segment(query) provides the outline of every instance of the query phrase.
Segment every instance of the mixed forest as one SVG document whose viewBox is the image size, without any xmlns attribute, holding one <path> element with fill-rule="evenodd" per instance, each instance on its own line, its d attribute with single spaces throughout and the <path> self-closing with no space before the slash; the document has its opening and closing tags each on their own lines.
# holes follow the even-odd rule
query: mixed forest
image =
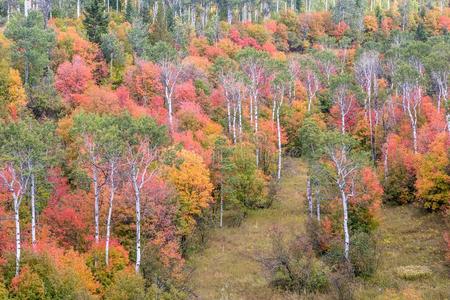
<svg viewBox="0 0 450 300">
<path fill-rule="evenodd" d="M 288 240 L 275 228 L 266 234 L 271 237 L 271 254 L 256 258 L 268 279 L 268 287 L 292 298 L 345 299 L 360 298 L 353 293 L 355 284 L 369 284 L 384 254 L 379 245 L 386 237 L 379 233 L 380 224 L 396 217 L 384 207 L 398 209 L 413 207 L 417 212 L 400 222 L 409 222 L 418 217 L 443 225 L 432 234 L 440 242 L 435 254 L 447 270 L 450 265 L 450 97 L 450 8 L 447 0 L 197 0 L 18 0 L 0 1 L 0 299 L 201 299 L 191 283 L 193 268 L 191 256 L 201 257 L 208 245 L 208 234 L 232 227 L 237 229 L 253 212 L 268 210 L 279 200 L 280 184 L 293 160 L 301 162 L 304 181 L 292 186 L 306 201 L 297 201 L 305 231 Z M 414 280 L 429 277 L 432 270 L 413 261 L 396 272 L 403 280 Z M 448 299 L 450 290 L 443 289 L 421 298 L 420 290 L 396 298 L 392 295 L 382 299 Z"/>
</svg>

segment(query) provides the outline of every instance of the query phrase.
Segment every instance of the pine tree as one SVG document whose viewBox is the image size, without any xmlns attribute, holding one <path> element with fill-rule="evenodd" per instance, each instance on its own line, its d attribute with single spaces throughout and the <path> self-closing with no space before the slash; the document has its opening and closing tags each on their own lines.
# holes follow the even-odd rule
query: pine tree
<svg viewBox="0 0 450 300">
<path fill-rule="evenodd" d="M 96 43 L 100 43 L 100 39 L 102 35 L 107 33 L 108 29 L 109 18 L 106 12 L 104 6 L 103 1 L 99 0 L 90 0 L 90 2 L 86 5 L 84 14 L 85 18 L 83 21 L 89 40 Z"/>
</svg>

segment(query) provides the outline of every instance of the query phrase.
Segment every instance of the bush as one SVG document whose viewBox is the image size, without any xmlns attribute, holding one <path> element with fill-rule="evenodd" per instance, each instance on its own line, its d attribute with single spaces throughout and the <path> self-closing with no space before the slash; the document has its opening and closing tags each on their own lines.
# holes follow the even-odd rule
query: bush
<svg viewBox="0 0 450 300">
<path fill-rule="evenodd" d="M 7 300 L 9 299 L 8 295 L 8 291 L 5 286 L 3 282 L 1 280 L 0 283 L 0 300 Z"/>
<path fill-rule="evenodd" d="M 103 287 L 107 287 L 113 282 L 115 274 L 120 271 L 124 269 L 129 264 L 128 254 L 122 246 L 118 245 L 115 246 L 111 245 L 109 251 L 109 264 L 110 265 L 106 266 L 105 259 L 105 250 L 103 246 L 99 246 L 91 250 L 88 255 L 86 263 L 90 269 L 97 281 L 101 283 Z"/>
<path fill-rule="evenodd" d="M 414 174 L 411 174 L 402 164 L 390 169 L 387 177 L 383 184 L 384 191 L 383 200 L 386 203 L 394 203 L 402 205 L 410 202 L 414 201 L 416 192 L 415 183 L 416 179 Z"/>
<path fill-rule="evenodd" d="M 327 290 L 329 285 L 328 273 L 328 269 L 324 263 L 314 257 L 311 244 L 306 240 L 300 238 L 287 246 L 283 236 L 280 232 L 275 231 L 273 235 L 273 256 L 265 261 L 265 266 L 270 271 L 271 283 L 274 287 L 298 293 L 306 293 L 323 292 Z"/>
<path fill-rule="evenodd" d="M 356 276 L 367 277 L 373 275 L 376 270 L 378 265 L 379 257 L 376 241 L 374 237 L 369 234 L 365 232 L 359 232 L 355 233 L 351 239 L 350 248 L 350 261 L 353 268 L 353 271 Z"/>
<path fill-rule="evenodd" d="M 112 300 L 144 300 L 145 298 L 144 279 L 140 275 L 135 273 L 134 270 L 127 269 L 121 271 L 116 274 L 112 283 L 105 292 L 105 299 Z"/>
<path fill-rule="evenodd" d="M 44 283 L 40 276 L 36 272 L 32 271 L 29 267 L 24 267 L 18 277 L 15 277 L 12 282 L 12 287 L 11 289 L 15 299 L 24 300 L 31 300 L 52 299 L 46 293 Z"/>
</svg>

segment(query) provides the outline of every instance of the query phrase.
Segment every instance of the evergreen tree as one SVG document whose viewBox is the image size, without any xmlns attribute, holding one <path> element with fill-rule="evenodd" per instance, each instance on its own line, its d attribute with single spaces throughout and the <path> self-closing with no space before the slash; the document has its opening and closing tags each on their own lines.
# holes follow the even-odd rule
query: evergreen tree
<svg viewBox="0 0 450 300">
<path fill-rule="evenodd" d="M 89 40 L 96 43 L 100 43 L 100 39 L 102 35 L 107 33 L 108 29 L 109 18 L 105 10 L 104 6 L 103 1 L 99 0 L 91 0 L 87 4 L 85 8 L 85 13 L 84 11 L 85 18 L 83 21 Z"/>
<path fill-rule="evenodd" d="M 155 42 L 161 41 L 170 43 L 172 42 L 172 38 L 168 28 L 167 16 L 167 12 L 168 8 L 164 6 L 164 2 L 160 1 L 158 3 L 158 8 L 156 18 L 150 29 L 150 39 L 152 43 L 157 43 Z"/>
<path fill-rule="evenodd" d="M 127 3 L 125 13 L 125 19 L 130 23 L 132 22 L 135 15 L 135 13 L 133 7 L 131 3 L 131 1 L 127 1 Z"/>
</svg>

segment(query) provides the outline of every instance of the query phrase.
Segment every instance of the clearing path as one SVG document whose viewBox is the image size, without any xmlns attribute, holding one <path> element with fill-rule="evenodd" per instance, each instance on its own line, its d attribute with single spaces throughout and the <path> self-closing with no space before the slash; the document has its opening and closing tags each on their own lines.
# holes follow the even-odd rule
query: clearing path
<svg viewBox="0 0 450 300">
<path fill-rule="evenodd" d="M 217 299 L 286 299 L 286 295 L 282 295 L 270 289 L 262 267 L 257 258 L 271 251 L 271 245 L 270 230 L 274 225 L 291 237 L 303 232 L 305 218 L 304 207 L 304 199 L 306 187 L 306 167 L 299 159 L 286 158 L 284 165 L 284 173 L 280 183 L 276 198 L 271 208 L 251 211 L 240 227 L 230 227 L 214 229 L 210 234 L 206 249 L 193 256 L 190 261 L 194 269 L 191 282 L 194 293 L 202 300 Z"/>
</svg>

